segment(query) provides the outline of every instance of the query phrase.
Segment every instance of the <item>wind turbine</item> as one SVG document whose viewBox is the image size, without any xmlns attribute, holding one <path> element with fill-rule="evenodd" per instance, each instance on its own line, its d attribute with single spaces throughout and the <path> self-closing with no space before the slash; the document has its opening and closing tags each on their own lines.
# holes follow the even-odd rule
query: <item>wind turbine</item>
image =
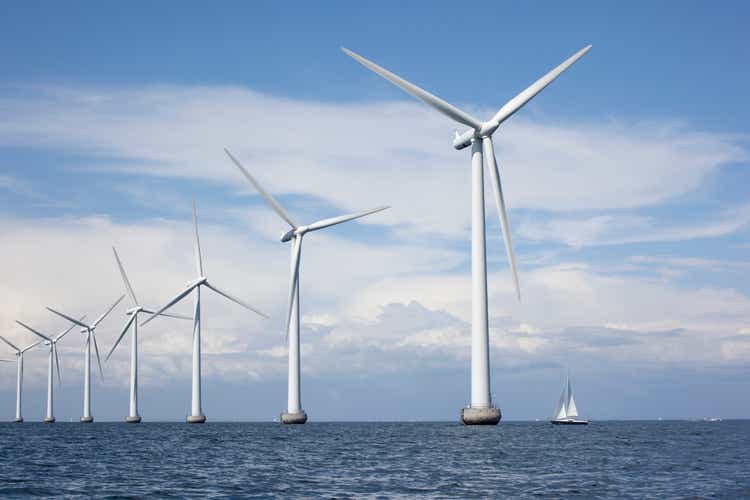
<svg viewBox="0 0 750 500">
<path fill-rule="evenodd" d="M 204 423 L 206 418 L 202 411 L 201 396 L 201 316 L 200 297 L 201 287 L 204 286 L 227 299 L 268 319 L 264 313 L 244 302 L 221 290 L 209 282 L 204 271 L 200 246 L 197 222 L 196 206 L 193 201 L 194 249 L 198 278 L 191 282 L 188 286 L 165 305 L 139 325 L 143 326 L 168 309 L 179 302 L 195 290 L 194 299 L 192 373 L 192 388 L 191 415 L 187 417 L 187 423 Z"/>
<path fill-rule="evenodd" d="M 100 375 L 103 379 L 103 374 L 95 331 L 96 328 L 111 311 L 124 299 L 124 294 L 114 303 L 90 325 L 82 322 L 82 320 L 77 320 L 65 314 L 48 307 L 47 310 L 72 322 L 82 328 L 81 333 L 85 334 L 84 365 L 84 383 L 83 406 L 83 414 L 80 418 L 80 422 L 85 423 L 93 423 L 93 416 L 91 415 L 90 396 L 90 383 L 91 345 L 92 339 L 94 346 Z"/>
<path fill-rule="evenodd" d="M 126 291 L 134 306 L 125 313 L 131 317 L 126 323 L 121 333 L 105 358 L 107 362 L 112 354 L 132 325 L 130 368 L 130 388 L 129 413 L 125 420 L 128 423 L 138 423 L 142 420 L 138 410 L 138 377 L 137 373 L 138 369 L 138 315 L 141 313 L 154 314 L 154 311 L 147 309 L 140 305 L 135 295 L 129 280 L 115 248 L 113 247 L 113 251 Z M 187 317 L 167 314 L 160 314 L 163 316 L 174 317 L 182 319 L 192 319 Z"/>
<path fill-rule="evenodd" d="M 508 102 L 489 120 L 483 122 L 463 111 L 346 48 L 342 48 L 343 52 L 364 66 L 455 121 L 470 128 L 462 134 L 456 132 L 453 147 L 458 150 L 471 146 L 472 180 L 472 329 L 471 406 L 462 410 L 461 419 L 466 424 L 497 424 L 501 417 L 501 411 L 492 404 L 490 391 L 486 261 L 483 162 L 488 170 L 504 239 L 509 264 L 519 302 L 520 290 L 499 172 L 495 158 L 492 136 L 499 126 L 585 54 L 592 46 L 588 45 L 573 55 Z"/>
<path fill-rule="evenodd" d="M 44 345 L 49 345 L 48 368 L 47 408 L 46 415 L 44 419 L 44 423 L 55 423 L 53 407 L 53 369 L 56 368 L 58 379 L 58 384 L 61 385 L 60 367 L 57 349 L 57 343 L 77 325 L 74 324 L 53 338 L 38 331 L 22 322 L 17 320 L 16 323 L 38 336 L 42 339 Z M 85 317 L 84 315 L 81 319 L 82 321 Z"/>
<path fill-rule="evenodd" d="M 249 181 L 279 216 L 292 227 L 281 236 L 281 242 L 292 241 L 291 248 L 291 278 L 289 304 L 286 327 L 289 348 L 288 353 L 289 358 L 288 375 L 288 398 L 287 411 L 281 414 L 280 422 L 291 424 L 304 424 L 307 420 L 307 415 L 301 405 L 300 374 L 299 271 L 301 256 L 301 248 L 303 236 L 307 233 L 352 220 L 384 210 L 390 207 L 383 206 L 361 212 L 321 220 L 305 226 L 300 226 L 295 223 L 283 208 L 257 181 L 229 151 L 225 149 L 226 153 Z"/>
<path fill-rule="evenodd" d="M 33 343 L 23 348 L 19 348 L 4 337 L 0 336 L 0 340 L 4 342 L 14 350 L 17 360 L 17 390 L 16 413 L 14 422 L 19 423 L 23 423 L 22 410 L 22 392 L 23 370 L 23 354 L 30 349 L 36 346 L 42 342 L 41 340 Z M 9 360 L 0 360 L 6 362 Z"/>
</svg>

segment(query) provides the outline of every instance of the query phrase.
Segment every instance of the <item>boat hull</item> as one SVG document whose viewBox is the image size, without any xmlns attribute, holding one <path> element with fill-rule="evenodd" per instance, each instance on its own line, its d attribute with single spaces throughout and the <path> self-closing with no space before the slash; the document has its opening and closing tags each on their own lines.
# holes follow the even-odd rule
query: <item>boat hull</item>
<svg viewBox="0 0 750 500">
<path fill-rule="evenodd" d="M 555 425 L 587 425 L 591 422 L 587 420 L 582 420 L 576 419 L 569 418 L 565 419 L 559 419 L 551 420 L 550 422 Z"/>
</svg>

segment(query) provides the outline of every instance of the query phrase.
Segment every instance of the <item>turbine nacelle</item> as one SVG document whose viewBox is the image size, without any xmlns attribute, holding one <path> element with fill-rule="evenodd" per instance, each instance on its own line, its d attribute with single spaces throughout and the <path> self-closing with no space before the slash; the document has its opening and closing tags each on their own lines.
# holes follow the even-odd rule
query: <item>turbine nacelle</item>
<svg viewBox="0 0 750 500">
<path fill-rule="evenodd" d="M 186 282 L 185 287 L 190 288 L 203 284 L 207 281 L 207 277 L 203 276 L 202 276 L 194 280 Z"/>
<path fill-rule="evenodd" d="M 283 233 L 280 239 L 281 242 L 287 242 L 291 240 L 297 236 L 302 236 L 310 230 L 310 226 L 300 226 L 290 230 L 285 233 Z"/>
<path fill-rule="evenodd" d="M 283 242 L 287 242 L 291 240 L 295 235 L 295 233 L 296 229 L 290 229 L 290 230 L 286 232 L 281 234 L 280 241 Z"/>
<path fill-rule="evenodd" d="M 137 306 L 131 308 L 126 311 L 126 315 L 130 316 L 139 312 L 143 310 L 143 307 L 141 306 Z"/>
<path fill-rule="evenodd" d="M 491 120 L 490 121 L 484 122 L 479 129 L 470 129 L 461 134 L 456 133 L 453 143 L 453 147 L 457 150 L 461 150 L 470 146 L 474 141 L 479 140 L 485 137 L 489 137 L 496 131 L 500 124 L 497 120 Z"/>
</svg>

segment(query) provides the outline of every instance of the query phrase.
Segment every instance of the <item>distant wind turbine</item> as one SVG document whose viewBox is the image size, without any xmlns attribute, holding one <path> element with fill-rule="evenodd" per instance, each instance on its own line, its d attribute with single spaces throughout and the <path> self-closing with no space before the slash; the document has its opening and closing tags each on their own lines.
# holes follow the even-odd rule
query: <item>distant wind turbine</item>
<svg viewBox="0 0 750 500">
<path fill-rule="evenodd" d="M 82 327 L 81 333 L 85 334 L 84 367 L 83 413 L 80 418 L 80 422 L 85 423 L 89 423 L 93 422 L 93 417 L 91 414 L 91 408 L 90 401 L 91 397 L 90 384 L 91 344 L 93 340 L 100 375 L 103 379 L 103 374 L 95 331 L 97 327 L 123 299 L 123 295 L 115 302 L 91 324 L 86 324 L 54 309 L 47 307 L 49 311 L 70 321 Z"/>
<path fill-rule="evenodd" d="M 23 372 L 23 353 L 43 342 L 41 340 L 33 343 L 23 348 L 19 348 L 4 337 L 0 336 L 0 339 L 12 348 L 15 352 L 17 360 L 17 386 L 16 413 L 14 422 L 19 423 L 23 422 L 22 411 L 22 394 Z M 8 361 L 6 360 L 0 360 L 1 361 Z"/>
<path fill-rule="evenodd" d="M 290 285 L 289 308 L 287 316 L 286 329 L 288 340 L 289 365 L 288 370 L 288 399 L 287 412 L 281 414 L 281 422 L 292 424 L 304 424 L 307 420 L 307 415 L 301 405 L 300 374 L 299 297 L 299 272 L 301 256 L 301 248 L 303 236 L 307 233 L 366 216 L 390 208 L 386 205 L 365 211 L 321 220 L 305 226 L 300 226 L 295 223 L 284 209 L 259 183 L 229 151 L 225 149 L 226 153 L 242 173 L 281 218 L 292 227 L 281 236 L 281 242 L 292 241 L 291 248 L 291 281 Z"/>
<path fill-rule="evenodd" d="M 15 322 L 25 328 L 42 339 L 44 345 L 49 345 L 48 368 L 47 408 L 44 423 L 55 423 L 53 403 L 53 372 L 56 367 L 58 382 L 59 386 L 61 383 L 60 366 L 57 348 L 57 343 L 69 333 L 76 325 L 72 325 L 65 330 L 54 337 L 44 334 L 18 320 Z M 85 317 L 84 315 L 81 319 L 82 321 Z"/>
<path fill-rule="evenodd" d="M 346 48 L 342 48 L 343 52 L 364 66 L 428 105 L 457 122 L 471 128 L 460 135 L 457 131 L 452 145 L 458 150 L 471 146 L 472 150 L 472 320 L 471 407 L 462 409 L 462 420 L 467 424 L 497 424 L 501 417 L 500 410 L 492 405 L 490 392 L 486 260 L 483 163 L 488 169 L 516 293 L 520 302 L 520 290 L 503 194 L 492 140 L 492 136 L 499 126 L 585 54 L 592 46 L 588 45 L 573 55 L 508 102 L 488 121 L 483 122 L 430 93 Z"/>
<path fill-rule="evenodd" d="M 194 291 L 194 313 L 192 371 L 192 390 L 191 415 L 187 417 L 187 423 L 204 423 L 206 418 L 202 411 L 201 396 L 201 316 L 200 297 L 201 287 L 206 287 L 227 299 L 268 319 L 266 314 L 246 303 L 221 290 L 207 280 L 203 267 L 197 223 L 197 217 L 195 203 L 193 203 L 194 247 L 196 262 L 196 269 L 199 276 L 184 289 L 165 305 L 139 325 L 143 326 L 159 315 L 160 315 Z"/>
<path fill-rule="evenodd" d="M 125 420 L 128 423 L 139 423 L 141 419 L 138 408 L 138 315 L 141 313 L 154 314 L 154 311 L 145 308 L 139 304 L 129 280 L 115 248 L 113 247 L 113 253 L 121 275 L 127 293 L 133 303 L 134 307 L 125 312 L 130 318 L 126 323 L 121 333 L 110 350 L 105 359 L 107 362 L 112 354 L 132 325 L 130 369 L 130 388 L 129 413 Z M 163 316 L 174 317 L 189 320 L 189 317 L 166 314 L 160 314 Z"/>
</svg>

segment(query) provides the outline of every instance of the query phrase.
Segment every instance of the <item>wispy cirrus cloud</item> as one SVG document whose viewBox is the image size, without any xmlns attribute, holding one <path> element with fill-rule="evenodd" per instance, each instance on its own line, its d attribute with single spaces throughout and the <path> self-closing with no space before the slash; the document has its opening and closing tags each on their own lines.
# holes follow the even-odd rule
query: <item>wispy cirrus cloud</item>
<svg viewBox="0 0 750 500">
<path fill-rule="evenodd" d="M 521 220 L 519 231 L 523 237 L 533 241 L 541 241 L 556 242 L 575 247 L 611 245 L 645 242 L 669 242 L 726 236 L 746 227 L 750 224 L 750 203 L 725 210 L 712 219 L 693 222 L 671 222 L 661 221 L 653 216 L 614 214 L 583 216 L 572 215 L 562 216 L 551 214 L 545 217 L 528 217 Z"/>
<path fill-rule="evenodd" d="M 182 177 L 238 186 L 238 176 L 221 151 L 228 145 L 273 192 L 313 196 L 346 210 L 389 202 L 395 209 L 382 216 L 386 224 L 406 226 L 412 231 L 458 237 L 466 235 L 469 189 L 468 152 L 456 152 L 450 147 L 451 123 L 422 105 L 410 102 L 322 103 L 265 95 L 243 87 L 217 86 L 71 87 L 39 87 L 0 98 L 0 145 L 31 146 L 73 151 L 87 157 L 86 168 L 116 171 L 128 175 Z M 725 165 L 748 159 L 742 136 L 704 132 L 673 121 L 637 122 L 609 121 L 601 123 L 550 120 L 543 123 L 520 116 L 503 125 L 496 137 L 499 159 L 510 208 L 548 211 L 553 216 L 560 212 L 626 210 L 659 204 L 695 189 L 704 178 Z M 553 222 L 576 226 L 561 237 L 575 245 L 607 239 L 611 227 L 630 229 L 630 239 L 653 238 L 654 220 L 625 212 L 568 217 Z M 521 234 L 530 238 L 561 238 L 550 234 L 552 216 L 540 224 L 527 224 Z M 702 228 L 705 235 L 723 234 L 737 226 L 727 222 L 698 221 L 721 226 Z M 689 238 L 701 228 L 676 228 L 669 238 Z M 344 178 L 347 189 L 337 189 Z"/>
</svg>

